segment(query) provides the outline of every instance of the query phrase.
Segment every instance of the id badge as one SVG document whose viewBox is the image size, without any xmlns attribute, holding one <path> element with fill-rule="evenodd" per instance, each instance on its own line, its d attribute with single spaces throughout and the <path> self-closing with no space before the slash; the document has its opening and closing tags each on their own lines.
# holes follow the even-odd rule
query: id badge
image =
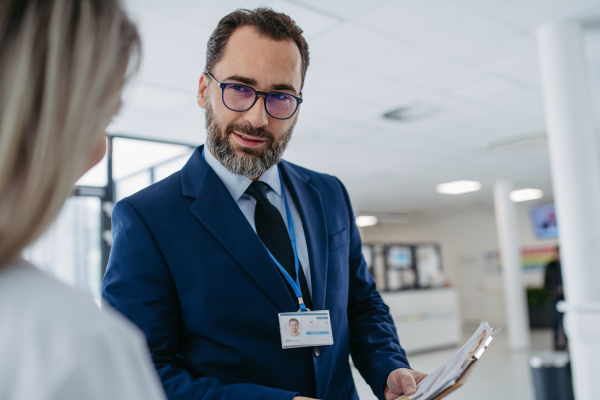
<svg viewBox="0 0 600 400">
<path fill-rule="evenodd" d="M 310 311 L 302 312 L 278 313 L 282 346 L 283 349 L 291 348 L 333 345 L 332 329 L 330 319 L 330 315 L 328 310 L 321 311 Z"/>
</svg>

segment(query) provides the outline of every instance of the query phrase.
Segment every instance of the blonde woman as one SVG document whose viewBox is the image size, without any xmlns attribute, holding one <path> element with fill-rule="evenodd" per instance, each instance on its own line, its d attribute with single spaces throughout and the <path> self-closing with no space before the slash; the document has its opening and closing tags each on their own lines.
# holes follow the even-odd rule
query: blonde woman
<svg viewBox="0 0 600 400">
<path fill-rule="evenodd" d="M 0 400 L 78 399 L 110 399 L 145 400 L 164 399 L 164 394 L 151 363 L 143 335 L 122 317 L 111 311 L 101 312 L 88 297 L 57 282 L 20 258 L 22 249 L 36 239 L 56 216 L 76 180 L 101 159 L 105 151 L 105 128 L 119 107 L 121 90 L 125 82 L 130 58 L 138 54 L 140 45 L 137 30 L 124 13 L 117 0 L 5 0 L 0 3 Z"/>
</svg>

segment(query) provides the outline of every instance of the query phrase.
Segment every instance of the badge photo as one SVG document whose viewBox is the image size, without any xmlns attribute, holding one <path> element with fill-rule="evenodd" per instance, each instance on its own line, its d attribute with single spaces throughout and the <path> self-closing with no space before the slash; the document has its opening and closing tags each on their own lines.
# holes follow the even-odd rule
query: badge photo
<svg viewBox="0 0 600 400">
<path fill-rule="evenodd" d="M 295 312 L 287 313 L 279 313 L 280 333 L 281 334 L 282 348 L 286 348 L 309 347 L 331 345 L 333 344 L 333 339 L 331 327 L 329 311 L 326 310 L 322 311 Z"/>
</svg>

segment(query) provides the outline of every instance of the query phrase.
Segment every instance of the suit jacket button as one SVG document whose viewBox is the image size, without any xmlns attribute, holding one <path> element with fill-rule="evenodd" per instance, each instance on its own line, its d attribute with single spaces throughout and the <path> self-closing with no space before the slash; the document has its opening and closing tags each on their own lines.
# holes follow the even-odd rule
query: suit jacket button
<svg viewBox="0 0 600 400">
<path fill-rule="evenodd" d="M 316 357 L 320 356 L 321 352 L 321 348 L 319 347 L 315 347 L 314 350 L 314 354 Z"/>
</svg>

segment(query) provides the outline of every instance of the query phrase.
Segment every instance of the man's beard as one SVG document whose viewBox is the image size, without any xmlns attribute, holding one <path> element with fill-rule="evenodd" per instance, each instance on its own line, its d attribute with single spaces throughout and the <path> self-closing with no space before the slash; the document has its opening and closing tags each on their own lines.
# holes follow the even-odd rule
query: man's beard
<svg viewBox="0 0 600 400">
<path fill-rule="evenodd" d="M 217 121 L 213 110 L 209 102 L 206 102 L 206 124 L 207 134 L 206 145 L 214 157 L 232 173 L 238 175 L 242 175 L 251 179 L 259 177 L 270 168 L 279 163 L 290 139 L 297 120 L 297 116 L 295 117 L 292 125 L 288 130 L 284 131 L 280 140 L 275 143 L 274 135 L 270 132 L 263 128 L 253 128 L 247 125 L 231 124 L 224 131 Z M 229 137 L 234 131 L 260 138 L 267 138 L 267 149 L 261 150 L 244 147 L 240 147 L 237 153 L 229 141 Z"/>
</svg>

